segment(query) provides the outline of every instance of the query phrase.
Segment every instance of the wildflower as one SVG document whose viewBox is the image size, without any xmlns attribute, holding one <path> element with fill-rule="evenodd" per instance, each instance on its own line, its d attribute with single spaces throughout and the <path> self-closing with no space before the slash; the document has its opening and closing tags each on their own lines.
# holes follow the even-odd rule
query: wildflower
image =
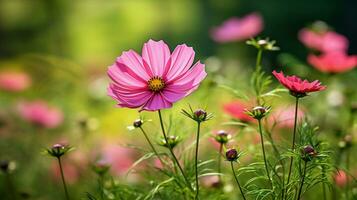
<svg viewBox="0 0 357 200">
<path fill-rule="evenodd" d="M 108 172 L 110 168 L 110 164 L 109 164 L 105 162 L 99 161 L 95 163 L 92 167 L 94 172 L 99 175 L 102 176 Z"/>
<path fill-rule="evenodd" d="M 185 97 L 198 88 L 201 81 L 205 78 L 206 74 L 204 67 L 199 61 L 192 66 L 195 53 L 193 49 L 183 44 L 177 46 L 171 54 L 167 45 L 162 41 L 156 41 L 150 40 L 143 45 L 142 57 L 132 50 L 123 52 L 121 56 L 117 58 L 117 62 L 108 68 L 108 75 L 113 82 L 109 85 L 108 92 L 109 96 L 117 100 L 120 107 L 137 108 L 141 108 L 141 110 L 155 111 L 172 107 L 173 103 Z"/>
<path fill-rule="evenodd" d="M 115 174 L 113 175 L 122 176 L 127 173 L 127 172 L 130 168 L 134 162 L 134 153 L 132 149 L 121 147 L 117 145 L 111 144 L 106 144 L 102 150 L 102 151 L 99 162 L 104 163 L 108 163 L 106 164 L 111 165 L 110 170 L 110 171 Z"/>
<path fill-rule="evenodd" d="M 306 162 L 310 161 L 315 157 L 316 157 L 318 153 L 315 150 L 312 146 L 308 145 L 306 146 L 304 146 L 301 150 L 302 159 Z"/>
<path fill-rule="evenodd" d="M 305 28 L 300 31 L 298 35 L 299 40 L 307 47 L 316 50 L 323 52 L 338 51 L 346 51 L 348 47 L 349 43 L 348 39 L 344 36 L 328 29 L 327 25 L 322 25 L 321 27 L 322 22 L 315 22 L 309 30 L 309 28 Z"/>
<path fill-rule="evenodd" d="M 245 112 L 246 108 L 249 106 L 248 104 L 241 101 L 235 100 L 237 101 L 230 102 L 223 105 L 223 110 L 232 117 L 236 119 L 240 120 L 243 122 L 249 122 L 255 120 L 250 116 L 246 115 Z"/>
<path fill-rule="evenodd" d="M 160 141 L 160 145 L 165 147 L 173 149 L 181 140 L 179 136 L 176 136 L 172 135 L 167 137 L 167 143 L 165 139 L 163 139 Z"/>
<path fill-rule="evenodd" d="M 143 122 L 143 120 L 142 119 L 138 119 L 134 121 L 133 126 L 136 128 L 140 128 L 142 126 Z"/>
<path fill-rule="evenodd" d="M 257 106 L 255 107 L 251 110 L 246 110 L 246 114 L 254 118 L 255 119 L 259 120 L 266 116 L 269 112 L 270 112 L 271 108 L 270 106 Z"/>
<path fill-rule="evenodd" d="M 237 160 L 240 156 L 240 155 L 236 149 L 232 148 L 230 150 L 229 148 L 226 152 L 226 157 L 227 161 L 232 161 L 230 162 L 234 161 L 238 161 Z"/>
<path fill-rule="evenodd" d="M 1 71 L 0 74 L 0 90 L 10 91 L 13 92 L 17 92 L 22 91 L 28 88 L 31 84 L 31 79 L 26 73 L 17 71 Z"/>
<path fill-rule="evenodd" d="M 356 67 L 357 65 L 357 55 L 351 56 L 347 55 L 345 52 L 337 51 L 334 51 L 330 52 L 324 53 L 318 56 L 313 54 L 309 55 L 307 59 L 310 65 L 314 67 L 318 70 L 325 73 L 341 73 L 346 72 Z"/>
<path fill-rule="evenodd" d="M 194 111 L 193 111 L 191 107 L 190 108 L 189 112 L 184 109 L 182 109 L 182 114 L 184 114 L 186 116 L 199 123 L 210 120 L 212 118 L 212 114 L 211 113 L 207 113 L 206 111 L 202 109 L 198 109 Z"/>
<path fill-rule="evenodd" d="M 40 100 L 36 101 L 30 102 L 23 102 L 18 105 L 18 110 L 20 115 L 23 119 L 27 121 L 43 127 L 46 128 L 54 128 L 60 125 L 63 121 L 63 114 L 61 110 L 55 107 L 49 106 L 48 103 Z"/>
<path fill-rule="evenodd" d="M 321 85 L 321 84 L 322 83 L 317 80 L 316 80 L 312 82 L 308 82 L 307 80 L 303 80 L 295 75 L 291 76 L 284 76 L 283 72 L 278 73 L 275 71 L 273 71 L 273 74 L 283 86 L 289 89 L 291 95 L 296 97 L 299 98 L 303 97 L 307 95 L 307 93 L 321 91 L 326 89 L 326 86 Z"/>
<path fill-rule="evenodd" d="M 59 144 L 55 144 L 50 148 L 45 151 L 50 155 L 54 157 L 59 158 L 64 155 L 68 152 L 72 150 L 73 150 L 73 148 L 67 145 Z"/>
<path fill-rule="evenodd" d="M 260 33 L 263 29 L 263 20 L 261 15 L 257 13 L 252 13 L 240 18 L 231 18 L 224 22 L 221 26 L 213 28 L 211 32 L 211 37 L 217 42 L 223 43 L 227 42 L 240 41 L 248 39 L 254 37 Z"/>
<path fill-rule="evenodd" d="M 230 133 L 229 135 L 225 130 L 221 130 L 217 132 L 214 137 L 217 142 L 221 144 L 224 144 L 228 143 L 228 142 L 231 137 Z"/>
<path fill-rule="evenodd" d="M 343 187 L 347 184 L 348 180 L 348 178 L 346 172 L 342 170 L 338 170 L 334 175 L 334 180 L 337 186 L 342 187 Z"/>
</svg>

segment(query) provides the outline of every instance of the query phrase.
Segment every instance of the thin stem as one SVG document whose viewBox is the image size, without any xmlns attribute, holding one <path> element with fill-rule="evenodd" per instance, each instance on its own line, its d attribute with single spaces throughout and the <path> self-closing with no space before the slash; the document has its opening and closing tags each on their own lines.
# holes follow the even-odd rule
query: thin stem
<svg viewBox="0 0 357 200">
<path fill-rule="evenodd" d="M 192 192 L 193 190 L 190 183 L 187 178 L 178 160 L 173 151 L 171 146 L 169 145 L 168 144 L 168 148 L 174 160 L 179 168 L 179 169 L 183 176 L 185 180 L 187 185 L 190 189 Z M 161 112 L 162 111 L 158 110 L 159 120 L 160 118 L 160 123 L 163 135 L 166 143 L 169 144 L 165 131 L 163 122 Z"/>
<path fill-rule="evenodd" d="M 221 173 L 221 159 L 222 155 L 223 145 L 221 142 L 220 145 L 218 156 L 218 165 L 217 169 L 218 173 Z"/>
<path fill-rule="evenodd" d="M 295 151 L 295 142 L 296 134 L 297 120 L 298 108 L 298 104 L 299 98 L 297 97 L 296 96 L 295 112 L 294 123 L 293 136 L 292 147 L 292 151 Z M 290 181 L 291 174 L 293 162 L 293 156 L 291 156 L 290 161 L 289 171 L 288 175 L 287 184 L 286 183 L 287 187 Z"/>
<path fill-rule="evenodd" d="M 322 182 L 322 187 L 323 199 L 326 200 L 327 198 L 326 193 L 325 184 L 326 183 Z M 322 176 L 325 180 L 326 178 L 325 179 L 326 176 L 325 172 L 325 168 L 323 165 L 322 168 Z"/>
<path fill-rule="evenodd" d="M 58 161 L 60 169 L 62 181 L 65 193 L 66 199 L 68 200 L 70 199 L 69 196 L 67 189 L 66 183 L 65 181 L 64 174 L 61 161 L 60 157 L 58 157 Z"/>
<path fill-rule="evenodd" d="M 100 175 L 99 177 L 99 181 L 100 189 L 101 199 L 104 200 L 104 179 L 103 175 Z"/>
<path fill-rule="evenodd" d="M 270 182 L 271 180 L 268 168 L 266 157 L 264 144 L 264 140 L 262 131 L 261 120 L 258 120 L 259 129 L 261 141 L 262 151 L 263 151 L 263 155 L 265 166 L 266 171 L 268 179 L 269 179 Z"/>
<path fill-rule="evenodd" d="M 298 195 L 297 200 L 300 200 L 300 198 L 304 182 L 306 174 L 307 163 L 305 160 L 304 165 L 304 170 L 303 175 L 301 179 L 301 182 Z"/>
<path fill-rule="evenodd" d="M 257 72 L 259 67 L 259 70 L 261 66 L 262 54 L 263 50 L 261 49 L 259 49 L 257 54 L 256 63 L 256 70 Z"/>
<path fill-rule="evenodd" d="M 197 134 L 196 143 L 195 160 L 195 168 L 196 184 L 196 194 L 195 199 L 198 199 L 199 195 L 199 191 L 198 174 L 198 156 L 199 142 L 200 128 L 200 124 L 202 123 L 198 122 L 197 125 Z"/>
<path fill-rule="evenodd" d="M 237 176 L 236 178 L 236 174 L 233 166 L 233 162 L 231 162 L 231 168 L 235 179 L 240 191 L 242 196 L 244 200 L 246 200 L 244 193 L 239 182 Z"/>
<path fill-rule="evenodd" d="M 139 127 L 145 137 L 151 148 L 162 164 L 163 166 L 164 164 L 164 163 L 158 153 L 153 145 L 150 140 L 146 133 L 142 127 Z"/>
<path fill-rule="evenodd" d="M 349 171 L 350 165 L 350 149 L 348 149 L 350 148 L 346 149 L 346 170 Z M 350 189 L 349 182 L 349 176 L 347 176 L 346 179 L 346 186 L 345 190 L 346 194 L 346 199 L 349 199 L 349 187 Z"/>
</svg>

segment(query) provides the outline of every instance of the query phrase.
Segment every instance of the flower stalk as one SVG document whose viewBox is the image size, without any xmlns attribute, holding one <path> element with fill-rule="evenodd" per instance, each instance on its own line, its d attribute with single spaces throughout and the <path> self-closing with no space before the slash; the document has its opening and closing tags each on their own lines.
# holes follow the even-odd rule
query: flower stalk
<svg viewBox="0 0 357 200">
<path fill-rule="evenodd" d="M 308 161 L 304 161 L 304 168 L 302 178 L 301 176 L 301 181 L 299 190 L 297 198 L 297 200 L 300 200 L 301 195 L 304 182 L 306 174 L 307 164 Z"/>
<path fill-rule="evenodd" d="M 232 168 L 233 175 L 238 186 L 242 196 L 244 200 L 246 200 L 244 193 L 240 184 L 236 175 L 233 164 L 233 161 L 229 162 L 231 163 L 231 170 Z"/>
<path fill-rule="evenodd" d="M 195 154 L 195 170 L 196 186 L 196 194 L 195 199 L 198 199 L 199 195 L 199 190 L 198 173 L 198 157 L 199 143 L 200 129 L 201 123 L 199 120 L 197 123 L 197 133 Z"/>
<path fill-rule="evenodd" d="M 61 158 L 62 157 L 57 157 L 59 166 L 60 167 L 61 177 L 65 193 L 66 199 L 67 200 L 71 199 L 69 198 L 69 194 L 67 188 L 65 179 L 62 165 Z"/>
<path fill-rule="evenodd" d="M 264 162 L 267 175 L 269 181 L 271 181 L 270 174 L 269 175 L 268 165 L 267 163 L 265 150 L 264 141 L 262 129 L 261 123 L 261 119 L 259 119 L 258 122 L 260 136 L 262 149 Z"/>
<path fill-rule="evenodd" d="M 159 160 L 162 164 L 163 165 L 165 164 L 159 155 L 154 146 L 150 140 L 147 134 L 146 135 L 146 131 L 140 126 L 139 128 L 143 134 L 146 139 L 152 150 L 155 154 Z"/>
</svg>

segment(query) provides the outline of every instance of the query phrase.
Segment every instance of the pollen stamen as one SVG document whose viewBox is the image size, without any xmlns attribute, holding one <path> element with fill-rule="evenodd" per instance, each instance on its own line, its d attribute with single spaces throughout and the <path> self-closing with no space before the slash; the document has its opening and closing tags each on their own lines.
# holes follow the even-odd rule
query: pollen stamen
<svg viewBox="0 0 357 200">
<path fill-rule="evenodd" d="M 151 91 L 155 92 L 159 92 L 160 91 L 165 87 L 165 83 L 163 79 L 161 77 L 155 76 L 151 78 L 148 81 L 148 87 Z"/>
</svg>

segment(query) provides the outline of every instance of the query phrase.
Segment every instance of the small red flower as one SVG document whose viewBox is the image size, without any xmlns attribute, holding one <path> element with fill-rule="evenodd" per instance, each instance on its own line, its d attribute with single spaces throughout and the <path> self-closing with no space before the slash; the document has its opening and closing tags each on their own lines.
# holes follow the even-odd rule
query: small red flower
<svg viewBox="0 0 357 200">
<path fill-rule="evenodd" d="M 336 51 L 331 51 L 333 52 L 328 52 L 320 55 L 318 56 L 312 54 L 308 56 L 308 62 L 319 71 L 327 73 L 342 73 L 351 70 L 357 66 L 357 55 L 350 56 L 348 55 L 344 52 Z"/>
<path fill-rule="evenodd" d="M 248 105 L 250 104 L 237 100 L 235 101 L 229 102 L 224 104 L 223 106 L 223 110 L 232 117 L 236 119 L 240 120 L 244 122 L 250 122 L 254 120 L 253 118 L 245 114 L 246 109 L 252 106 Z"/>
<path fill-rule="evenodd" d="M 321 84 L 322 83 L 317 80 L 310 82 L 306 80 L 302 80 L 302 79 L 294 75 L 292 76 L 286 76 L 282 73 L 284 72 L 280 72 L 272 71 L 273 75 L 277 78 L 280 83 L 290 91 L 290 94 L 298 98 L 306 96 L 308 92 L 314 92 L 321 91 L 326 89 L 326 86 L 321 85 Z"/>
</svg>

